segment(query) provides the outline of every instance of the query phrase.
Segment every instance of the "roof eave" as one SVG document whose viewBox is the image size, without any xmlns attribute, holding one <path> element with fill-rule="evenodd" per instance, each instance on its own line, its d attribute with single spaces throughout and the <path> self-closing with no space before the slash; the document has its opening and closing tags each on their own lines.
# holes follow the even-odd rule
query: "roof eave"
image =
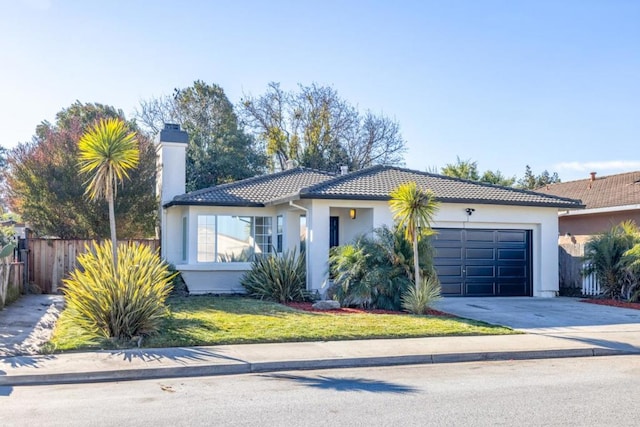
<svg viewBox="0 0 640 427">
<path fill-rule="evenodd" d="M 568 203 L 557 203 L 525 202 L 513 201 L 493 200 L 469 198 L 448 198 L 436 197 L 437 201 L 444 203 L 457 203 L 455 204 L 470 203 L 496 205 L 522 206 L 535 207 L 542 207 L 562 209 L 583 209 L 585 206 L 577 202 L 572 204 Z M 300 193 L 300 199 L 352 200 L 388 201 L 391 198 L 387 195 L 356 195 L 340 194 L 336 195 L 332 194 L 316 194 Z"/>
<path fill-rule="evenodd" d="M 265 207 L 265 204 L 261 203 L 253 202 L 223 202 L 201 201 L 189 201 L 173 200 L 161 206 L 166 209 L 175 206 L 200 206 L 239 207 Z"/>
</svg>

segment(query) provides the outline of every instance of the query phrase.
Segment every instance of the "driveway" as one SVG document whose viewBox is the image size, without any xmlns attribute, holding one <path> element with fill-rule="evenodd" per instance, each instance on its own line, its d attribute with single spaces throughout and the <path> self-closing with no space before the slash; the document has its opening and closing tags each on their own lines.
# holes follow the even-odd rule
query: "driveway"
<svg viewBox="0 0 640 427">
<path fill-rule="evenodd" d="M 58 316 L 64 305 L 64 298 L 60 295 L 35 295 L 31 294 L 23 296 L 0 312 L 0 357 L 5 357 L 21 355 L 37 354 L 39 349 L 50 337 Z"/>
<path fill-rule="evenodd" d="M 434 304 L 434 308 L 465 318 L 506 326 L 528 333 L 567 339 L 596 344 L 618 349 L 640 349 L 640 310 L 621 308 L 585 303 L 575 298 L 560 297 L 556 298 L 509 297 L 501 298 L 455 298 L 449 297 L 441 300 Z"/>
</svg>

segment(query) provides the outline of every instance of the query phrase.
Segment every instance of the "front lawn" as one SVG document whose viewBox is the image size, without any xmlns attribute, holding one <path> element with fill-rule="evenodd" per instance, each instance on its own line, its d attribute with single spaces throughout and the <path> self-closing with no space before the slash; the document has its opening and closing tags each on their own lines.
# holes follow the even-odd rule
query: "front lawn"
<svg viewBox="0 0 640 427">
<path fill-rule="evenodd" d="M 511 329 L 453 317 L 425 316 L 402 314 L 383 314 L 355 313 L 351 314 L 315 313 L 299 310 L 275 303 L 240 297 L 191 296 L 168 299 L 171 314 L 164 322 L 159 334 L 144 339 L 142 346 L 147 347 L 166 347 L 253 343 L 342 340 L 385 338 L 396 338 L 445 336 L 516 334 Z M 93 342 L 82 335 L 82 331 L 67 321 L 63 312 L 46 350 L 53 351 L 105 348 L 114 346 L 106 342 Z"/>
</svg>

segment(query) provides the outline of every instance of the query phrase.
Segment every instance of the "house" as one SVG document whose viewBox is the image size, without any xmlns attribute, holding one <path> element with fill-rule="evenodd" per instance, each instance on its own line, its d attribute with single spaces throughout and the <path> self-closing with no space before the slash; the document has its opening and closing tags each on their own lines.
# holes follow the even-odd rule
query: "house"
<svg viewBox="0 0 640 427">
<path fill-rule="evenodd" d="M 631 219 L 640 225 L 640 171 L 597 177 L 596 172 L 592 172 L 589 178 L 585 179 L 549 185 L 536 191 L 549 195 L 576 199 L 580 199 L 585 206 L 585 209 L 564 209 L 559 212 L 559 234 L 576 242 L 583 243 L 591 236 L 606 231 L 614 225 Z"/>
<path fill-rule="evenodd" d="M 387 166 L 376 166 L 350 173 L 343 169 L 339 174 L 296 167 L 280 172 L 213 187 L 185 194 L 185 152 L 188 136 L 175 125 L 168 125 L 160 134 L 158 144 L 160 168 L 159 189 L 161 197 L 161 244 L 163 257 L 178 268 L 192 293 L 241 293 L 240 277 L 250 268 L 250 254 L 280 252 L 305 247 L 308 289 L 323 292 L 328 281 L 328 259 L 330 247 L 351 242 L 355 237 L 381 226 L 394 224 L 388 204 L 390 192 L 402 183 L 414 181 L 422 188 L 433 190 L 441 204 L 433 225 L 437 232 L 434 241 L 436 252 L 435 262 L 445 295 L 470 296 L 529 296 L 554 297 L 558 290 L 558 210 L 580 208 L 579 201 L 560 197 L 446 177 L 434 174 Z"/>
</svg>

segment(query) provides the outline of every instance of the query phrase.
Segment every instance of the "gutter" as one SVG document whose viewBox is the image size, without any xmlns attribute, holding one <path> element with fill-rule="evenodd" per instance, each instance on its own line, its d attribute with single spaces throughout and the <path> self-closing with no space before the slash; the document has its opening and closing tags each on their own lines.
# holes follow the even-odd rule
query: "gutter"
<svg viewBox="0 0 640 427">
<path fill-rule="evenodd" d="M 633 204 L 635 205 L 615 206 L 598 208 L 594 208 L 579 210 L 562 210 L 559 212 L 559 216 L 570 216 L 590 214 L 611 213 L 627 211 L 636 210 L 640 210 L 640 204 Z"/>
</svg>

